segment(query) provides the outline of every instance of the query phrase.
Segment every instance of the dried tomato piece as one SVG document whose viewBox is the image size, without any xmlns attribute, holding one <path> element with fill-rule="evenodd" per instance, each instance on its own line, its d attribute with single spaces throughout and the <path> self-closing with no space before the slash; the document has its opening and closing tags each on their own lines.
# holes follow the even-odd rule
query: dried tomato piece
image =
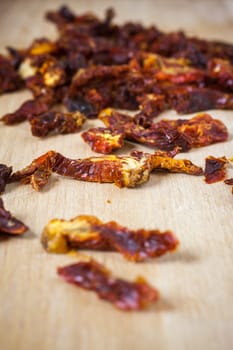
<svg viewBox="0 0 233 350">
<path fill-rule="evenodd" d="M 95 226 L 95 229 L 100 232 L 103 237 L 109 242 L 110 247 L 119 252 L 127 259 L 133 261 L 142 261 L 146 259 L 151 258 L 158 257 L 170 251 L 174 251 L 176 249 L 179 242 L 178 241 L 171 231 L 166 231 L 162 233 L 158 230 L 153 230 L 147 231 L 143 229 L 139 230 L 131 230 L 118 224 L 115 222 L 111 222 L 104 224 Z"/>
<path fill-rule="evenodd" d="M 23 86 L 22 81 L 16 70 L 15 71 L 13 63 L 9 58 L 5 57 L 2 55 L 0 55 L 0 94 L 5 93 L 3 92 L 8 92 L 17 90 Z"/>
<path fill-rule="evenodd" d="M 190 141 L 186 136 L 181 134 L 176 128 L 170 125 L 165 125 L 160 123 L 154 124 L 150 124 L 150 127 L 145 127 L 141 125 L 135 123 L 135 119 L 127 115 L 118 112 L 110 108 L 101 111 L 99 115 L 99 119 L 103 121 L 106 126 L 115 130 L 119 130 L 123 132 L 127 140 L 135 141 L 152 147 L 167 151 L 172 150 L 178 146 L 182 151 L 188 151 L 191 147 Z"/>
<path fill-rule="evenodd" d="M 200 167 L 194 164 L 189 160 L 185 159 L 175 159 L 173 158 L 175 154 L 171 154 L 176 152 L 176 150 L 172 151 L 174 152 L 169 152 L 166 156 L 166 153 L 161 152 L 156 152 L 150 156 L 153 171 L 165 171 L 173 173 L 183 173 L 191 175 L 195 175 L 198 176 L 203 174 L 203 169 Z M 140 157 L 141 152 L 135 151 L 134 151 L 130 154 L 139 156 Z"/>
<path fill-rule="evenodd" d="M 85 215 L 81 215 L 68 221 L 60 219 L 54 219 L 49 222 L 44 229 L 41 238 L 41 242 L 43 246 L 48 252 L 55 253 L 65 253 L 72 249 L 80 249 L 103 250 L 111 250 L 111 248 L 107 242 L 101 234 L 95 228 L 95 226 L 102 223 L 97 217 Z"/>
<path fill-rule="evenodd" d="M 46 136 L 49 134 L 63 134 L 74 133 L 80 130 L 86 118 L 80 112 L 70 113 L 64 113 L 51 111 L 46 113 L 35 116 L 30 117 L 29 120 L 31 127 L 32 134 L 35 136 L 42 137 Z"/>
<path fill-rule="evenodd" d="M 192 147 L 201 147 L 209 145 L 213 143 L 222 142 L 227 140 L 228 136 L 228 132 L 226 127 L 223 122 L 217 119 L 212 118 L 209 114 L 205 113 L 201 113 L 188 120 L 184 120 L 180 119 L 171 121 L 165 120 L 158 123 L 160 125 L 169 125 L 177 128 L 178 132 L 185 136 L 190 142 Z"/>
<path fill-rule="evenodd" d="M 19 68 L 19 73 L 22 79 L 26 80 L 31 78 L 35 76 L 39 78 L 34 82 L 41 84 L 41 90 L 44 87 L 54 88 L 55 87 L 64 84 L 66 80 L 66 75 L 61 63 L 54 57 L 47 53 L 42 54 L 32 54 L 28 56 L 21 64 Z M 31 86 L 32 90 L 34 90 L 32 84 Z M 37 86 L 36 89 L 37 91 Z"/>
<path fill-rule="evenodd" d="M 8 183 L 10 176 L 12 172 L 12 167 L 9 167 L 3 164 L 0 164 L 0 194 L 4 192 L 7 182 Z"/>
<path fill-rule="evenodd" d="M 227 160 L 225 156 L 218 158 L 211 156 L 210 156 L 206 158 L 205 163 L 205 171 L 204 169 L 205 181 L 209 184 L 211 184 L 216 182 L 223 181 L 226 177 L 226 166 L 228 161 Z"/>
<path fill-rule="evenodd" d="M 38 191 L 44 187 L 47 184 L 48 180 L 52 173 L 53 164 L 55 163 L 56 157 L 56 152 L 52 151 L 49 151 L 36 159 L 28 166 L 23 169 L 12 174 L 12 175 L 9 180 L 11 182 L 21 181 L 22 183 L 26 184 L 30 183 L 34 189 Z"/>
<path fill-rule="evenodd" d="M 105 125 L 113 130 L 119 130 L 124 133 L 126 139 L 134 141 L 164 150 L 171 150 L 178 146 L 182 151 L 186 151 L 193 147 L 197 147 L 206 146 L 210 144 L 227 140 L 228 136 L 228 132 L 226 126 L 221 121 L 214 119 L 208 114 L 199 114 L 189 120 L 184 120 L 180 119 L 174 120 L 162 120 L 157 123 L 150 122 L 148 126 L 146 127 L 135 122 L 135 117 L 133 118 L 127 115 L 119 113 L 112 109 L 109 108 L 102 111 L 99 115 L 99 119 L 103 121 Z"/>
<path fill-rule="evenodd" d="M 175 87 L 167 91 L 168 98 L 168 102 L 171 108 L 175 109 L 178 113 L 182 114 L 193 113 L 202 111 L 210 109 L 233 109 L 233 95 L 209 88 L 204 88 L 188 86 L 183 86 L 181 87 Z"/>
<path fill-rule="evenodd" d="M 139 107 L 142 112 L 142 115 L 140 114 L 137 118 L 138 120 L 141 116 L 145 115 L 151 119 L 158 116 L 158 115 L 166 109 L 166 106 L 165 95 L 159 94 L 147 94 L 140 97 L 138 98 L 140 105 Z M 138 124 L 142 125 L 140 122 Z"/>
<path fill-rule="evenodd" d="M 120 156 L 110 155 L 99 157 L 89 157 L 91 158 L 73 160 L 65 157 L 57 152 L 56 158 L 56 162 L 53 167 L 53 171 L 60 175 L 72 177 L 73 179 L 92 182 L 109 183 L 113 183 L 119 187 L 134 187 L 148 181 L 151 170 L 151 164 L 150 157 L 146 156 L 138 158 L 137 156 Z"/>
<path fill-rule="evenodd" d="M 173 172 L 182 172 L 194 175 L 202 175 L 202 169 L 187 160 L 173 160 L 172 158 L 177 152 L 177 148 L 171 152 L 172 157 L 169 157 L 168 153 L 157 152 L 151 154 L 140 152 L 133 152 L 128 156 L 122 156 L 110 155 L 99 157 L 92 157 L 84 159 L 70 159 L 55 151 L 49 151 L 33 161 L 30 165 L 23 169 L 12 174 L 8 182 L 20 181 L 26 184 L 30 183 L 34 189 L 38 191 L 46 185 L 50 176 L 54 172 L 63 176 L 68 176 L 74 179 L 84 181 L 104 183 L 113 183 L 119 187 L 134 187 L 142 184 L 148 181 L 152 171 L 158 169 L 164 169 Z"/>
<path fill-rule="evenodd" d="M 0 197 L 0 234 L 7 234 L 20 235 L 24 233 L 28 230 L 28 227 L 23 223 L 17 219 L 8 211 L 4 208 L 3 200 Z"/>
<path fill-rule="evenodd" d="M 224 183 L 228 185 L 232 185 L 233 187 L 233 178 L 230 178 L 225 180 L 224 179 Z"/>
<path fill-rule="evenodd" d="M 170 231 L 166 231 L 162 233 L 158 230 L 131 230 L 114 222 L 103 223 L 97 218 L 93 216 L 82 215 L 68 221 L 56 219 L 51 220 L 46 226 L 43 231 L 41 241 L 44 247 L 48 252 L 59 253 L 64 253 L 74 248 L 79 249 L 104 250 L 120 252 L 126 259 L 134 261 L 141 261 L 160 256 L 168 252 L 175 250 L 179 243 L 174 234 Z"/>
<path fill-rule="evenodd" d="M 90 145 L 92 150 L 98 153 L 108 154 L 112 153 L 113 150 L 116 150 L 122 147 L 124 142 L 124 133 L 123 133 L 119 130 L 113 130 L 109 128 L 104 128 L 98 127 L 100 128 L 93 128 L 89 129 L 83 133 L 82 132 L 82 137 L 86 143 L 87 142 Z"/>
<path fill-rule="evenodd" d="M 10 125 L 16 124 L 31 118 L 39 115 L 48 111 L 53 102 L 53 100 L 51 96 L 46 94 L 47 95 L 42 95 L 33 100 L 29 100 L 23 103 L 14 113 L 10 113 L 3 116 L 1 119 L 5 124 Z"/>
<path fill-rule="evenodd" d="M 111 106 L 113 107 L 133 110 L 137 109 L 139 104 L 137 98 L 143 94 L 157 91 L 156 82 L 155 77 L 151 76 L 151 72 L 144 73 L 130 64 L 126 65 L 104 66 L 102 65 L 79 70 L 77 74 L 75 75 L 66 97 L 64 101 L 68 109 L 76 107 L 90 117 L 96 116 L 101 109 Z"/>
<path fill-rule="evenodd" d="M 147 181 L 149 178 L 151 170 L 151 165 L 150 158 L 146 155 L 143 157 L 132 156 L 118 157 L 113 155 L 102 157 L 92 157 L 84 159 L 77 159 L 75 160 L 67 158 L 60 154 L 54 151 L 49 151 L 33 161 L 30 165 L 23 169 L 14 173 L 10 179 L 11 182 L 20 181 L 24 183 L 30 183 L 34 189 L 39 190 L 47 183 L 52 171 L 60 175 L 72 177 L 73 179 L 92 182 L 109 183 L 113 183 L 120 187 L 134 187 Z"/>
<path fill-rule="evenodd" d="M 195 68 L 191 66 L 189 61 L 183 58 L 166 58 L 156 54 L 151 54 L 145 53 L 147 54 L 143 54 L 143 66 L 144 70 L 149 71 L 153 74 L 158 81 L 166 81 L 171 82 L 175 84 L 184 84 L 184 83 L 188 84 L 193 82 L 197 83 L 203 81 L 205 77 L 205 71 Z"/>
<path fill-rule="evenodd" d="M 100 237 L 99 232 L 93 230 L 92 226 L 97 223 L 102 223 L 96 217 L 92 216 L 81 215 L 76 218 L 76 217 L 68 221 L 61 219 L 51 219 L 44 229 L 41 238 L 41 242 L 46 251 L 50 253 L 66 253 L 72 249 L 81 249 L 82 247 L 88 249 L 105 250 L 106 242 Z"/>
<path fill-rule="evenodd" d="M 63 267 L 59 267 L 57 271 L 58 275 L 62 277 L 66 282 L 71 283 L 79 287 L 96 292 L 99 298 L 107 301 L 113 304 L 118 309 L 126 311 L 130 311 L 143 309 L 148 306 L 148 305 L 157 301 L 159 297 L 159 293 L 154 287 L 150 286 L 144 278 L 138 277 L 133 283 L 119 278 L 113 277 L 109 271 L 102 265 L 93 260 L 86 262 L 80 262 Z"/>
<path fill-rule="evenodd" d="M 208 68 L 208 73 L 210 77 L 217 81 L 217 83 L 233 92 L 233 66 L 228 60 L 218 59 L 220 58 L 215 58 L 210 60 L 209 59 L 207 70 Z"/>
</svg>

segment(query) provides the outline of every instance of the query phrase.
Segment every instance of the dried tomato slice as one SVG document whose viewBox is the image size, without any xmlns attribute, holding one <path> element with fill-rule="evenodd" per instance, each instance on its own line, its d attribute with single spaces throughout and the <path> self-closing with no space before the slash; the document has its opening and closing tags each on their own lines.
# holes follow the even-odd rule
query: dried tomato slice
<svg viewBox="0 0 233 350">
<path fill-rule="evenodd" d="M 28 228 L 24 223 L 17 219 L 8 211 L 4 208 L 3 200 L 0 197 L 0 234 L 5 234 L 20 235 L 24 233 L 28 230 Z"/>
<path fill-rule="evenodd" d="M 166 152 L 156 152 L 152 154 L 135 151 L 128 156 L 124 156 L 108 155 L 100 157 L 92 157 L 84 159 L 70 159 L 55 151 L 49 151 L 33 161 L 30 165 L 16 172 L 9 178 L 9 182 L 13 182 L 20 181 L 26 184 L 30 183 L 34 189 L 38 191 L 46 185 L 50 177 L 53 172 L 63 176 L 67 176 L 77 180 L 92 182 L 107 183 L 113 183 L 119 187 L 134 187 L 143 184 L 149 180 L 150 174 L 153 170 L 163 169 L 171 172 L 184 173 L 194 175 L 200 175 L 203 173 L 202 168 L 195 165 L 188 160 L 176 159 L 175 161 L 172 157 L 176 152 L 176 148 L 170 155 Z"/>
<path fill-rule="evenodd" d="M 82 215 L 68 221 L 64 220 L 54 219 L 49 222 L 44 229 L 41 240 L 44 247 L 48 252 L 59 253 L 64 253 L 74 248 L 79 249 L 104 250 L 120 252 L 126 259 L 134 261 L 141 261 L 159 256 L 176 249 L 179 243 L 174 234 L 170 231 L 166 231 L 162 233 L 158 230 L 131 230 L 114 222 L 105 223 L 93 216 Z"/>
<path fill-rule="evenodd" d="M 216 182 L 223 181 L 226 177 L 226 166 L 228 161 L 227 160 L 225 156 L 217 158 L 217 157 L 210 156 L 206 158 L 205 163 L 205 171 L 204 169 L 205 181 L 209 184 L 211 184 Z"/>
<path fill-rule="evenodd" d="M 93 291 L 97 294 L 99 298 L 111 303 L 118 309 L 126 311 L 130 311 L 143 309 L 158 300 L 159 294 L 157 290 L 149 284 L 144 278 L 140 277 L 133 282 L 131 282 L 112 276 L 110 272 L 102 265 L 93 260 L 89 262 L 80 262 L 63 267 L 59 267 L 57 270 L 58 275 L 62 277 L 67 282 L 87 290 Z"/>
<path fill-rule="evenodd" d="M 79 112 L 68 113 L 64 113 L 52 111 L 45 113 L 38 116 L 32 116 L 29 120 L 31 127 L 32 135 L 40 137 L 44 137 L 50 134 L 63 134 L 74 133 L 80 130 L 86 118 Z"/>
<path fill-rule="evenodd" d="M 193 147 L 199 147 L 206 146 L 213 143 L 226 141 L 228 137 L 228 131 L 225 125 L 220 120 L 212 118 L 209 114 L 205 113 L 198 114 L 189 120 L 182 119 L 170 120 L 162 120 L 156 123 L 151 122 L 146 126 L 138 124 L 137 115 L 133 118 L 128 115 L 120 113 L 112 109 L 109 108 L 102 111 L 99 115 L 99 119 L 109 128 L 114 131 L 118 131 L 125 135 L 125 139 L 131 140 L 164 150 L 171 150 L 177 147 L 179 147 L 181 151 L 187 151 Z M 141 119 L 143 115 L 141 111 L 139 115 Z M 147 117 L 145 119 L 147 122 Z"/>
<path fill-rule="evenodd" d="M 117 150 L 123 146 L 124 138 L 124 133 L 119 130 L 113 130 L 109 128 L 104 128 L 98 127 L 100 128 L 92 128 L 82 133 L 82 137 L 84 141 L 90 145 L 92 150 L 98 153 L 106 154 L 110 154 L 113 150 Z"/>
</svg>

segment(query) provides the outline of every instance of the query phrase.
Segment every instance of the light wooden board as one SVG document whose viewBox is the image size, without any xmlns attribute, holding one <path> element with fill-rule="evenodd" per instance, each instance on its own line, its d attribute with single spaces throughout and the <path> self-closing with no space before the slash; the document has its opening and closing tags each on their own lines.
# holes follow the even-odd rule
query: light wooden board
<svg viewBox="0 0 233 350">
<path fill-rule="evenodd" d="M 36 193 L 28 186 L 10 185 L 3 197 L 6 206 L 32 229 L 25 237 L 0 241 L 0 350 L 7 350 L 72 350 L 107 349 L 112 350 L 125 349 L 182 350 L 186 349 L 231 350 L 233 346 L 233 229 L 232 218 L 233 200 L 230 188 L 222 183 L 207 186 L 202 178 L 175 174 L 152 175 L 148 183 L 136 189 L 120 189 L 110 184 L 103 185 L 79 182 L 54 176 L 44 191 Z M 126 313 L 116 310 L 109 304 L 99 300 L 93 293 L 86 292 L 65 283 L 56 276 L 56 267 L 75 260 L 72 256 L 48 255 L 41 247 L 39 239 L 43 226 L 53 217 L 70 218 L 80 214 L 93 214 L 105 221 L 114 220 L 133 228 L 149 228 L 172 229 L 177 235 L 181 243 L 178 252 L 144 263 L 136 264 L 125 261 L 121 256 L 113 253 L 89 253 L 113 271 L 116 275 L 132 279 L 138 275 L 144 275 L 161 293 L 161 300 L 146 312 Z M 190 33 L 210 38 L 232 40 L 233 9 L 232 1 L 119 1 L 111 2 L 116 7 L 119 21 L 132 19 L 150 23 L 157 23 L 162 29 L 171 30 L 183 28 Z M 11 165 L 18 169 L 30 163 L 32 159 L 50 149 L 57 150 L 70 157 L 78 158 L 93 155 L 88 146 L 83 143 L 79 134 L 53 137 L 41 140 L 32 136 L 28 124 L 24 123 L 14 127 L 0 126 L 0 162 Z M 0 24 L 1 31 L 0 42 L 1 51 L 6 45 L 27 46 L 33 38 L 41 36 L 55 37 L 55 29 L 43 20 L 43 14 L 46 9 L 56 8 L 62 1 L 22 1 L 0 2 L 1 17 Z M 194 150 L 178 157 L 186 157 L 203 166 L 206 155 L 223 156 L 233 156 L 233 112 L 211 111 L 212 115 L 223 120 L 229 129 L 230 137 L 228 142 Z M 27 91 L 0 96 L 0 115 L 13 110 L 30 95 Z M 92 10 L 101 15 L 110 1 L 80 1 L 68 1 L 77 11 Z M 161 117 L 176 118 L 175 112 L 167 112 Z M 129 145 L 122 150 L 126 153 L 134 146 Z M 87 125 L 95 125 L 94 120 Z"/>
</svg>

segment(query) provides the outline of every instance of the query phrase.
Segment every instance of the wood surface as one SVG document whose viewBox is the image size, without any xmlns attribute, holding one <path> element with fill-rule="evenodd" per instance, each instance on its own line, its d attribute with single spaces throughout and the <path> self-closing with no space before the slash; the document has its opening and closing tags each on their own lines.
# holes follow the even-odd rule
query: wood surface
<svg viewBox="0 0 233 350">
<path fill-rule="evenodd" d="M 204 183 L 203 178 L 178 174 L 154 174 L 148 183 L 136 189 L 120 189 L 110 184 L 85 183 L 54 176 L 48 186 L 39 194 L 29 186 L 9 185 L 3 197 L 6 207 L 32 229 L 24 237 L 0 240 L 0 350 L 76 350 L 103 349 L 116 350 L 120 349 L 183 350 L 229 350 L 233 349 L 233 226 L 232 219 L 233 199 L 230 186 L 220 183 L 209 185 Z M 161 297 L 159 302 L 144 312 L 125 313 L 98 299 L 94 293 L 87 292 L 65 283 L 56 275 L 56 267 L 76 260 L 71 256 L 46 254 L 39 240 L 43 228 L 50 218 L 70 218 L 81 214 L 96 215 L 104 221 L 114 220 L 133 228 L 148 228 L 173 229 L 181 243 L 176 253 L 143 263 L 136 264 L 126 261 L 117 253 L 86 253 L 104 264 L 118 276 L 134 279 L 138 275 L 143 275 L 160 291 Z M 189 34 L 232 41 L 233 17 L 233 1 L 121 1 L 112 2 L 117 11 L 119 22 L 132 19 L 155 24 L 166 30 L 185 29 Z M 42 140 L 32 136 L 27 122 L 13 127 L 0 125 L 0 163 L 5 163 L 18 169 L 30 163 L 32 159 L 50 149 L 57 150 L 67 156 L 77 158 L 95 155 L 81 139 L 80 134 L 50 137 Z M 55 37 L 56 33 L 54 27 L 42 18 L 46 9 L 55 9 L 63 2 L 54 0 L 42 1 L 20 1 L 0 2 L 0 47 L 3 52 L 6 45 L 17 46 L 27 46 L 33 38 L 43 36 Z M 228 142 L 190 151 L 178 157 L 186 157 L 199 165 L 204 165 L 204 158 L 209 155 L 233 157 L 233 112 L 211 111 L 212 116 L 220 118 L 227 126 L 230 134 Z M 31 94 L 26 91 L 0 96 L 0 115 L 13 111 Z M 110 1 L 79 1 L 68 2 L 77 12 L 92 10 L 102 16 Z M 175 112 L 169 111 L 159 117 L 176 118 Z M 136 145 L 130 144 L 122 150 L 125 154 Z M 89 121 L 88 126 L 96 125 L 96 121 Z M 230 168 L 229 177 L 233 174 Z"/>
</svg>

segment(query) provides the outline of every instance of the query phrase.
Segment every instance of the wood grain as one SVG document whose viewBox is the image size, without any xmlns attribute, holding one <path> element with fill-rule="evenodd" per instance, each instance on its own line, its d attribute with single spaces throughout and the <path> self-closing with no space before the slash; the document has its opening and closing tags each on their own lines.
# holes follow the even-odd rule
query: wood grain
<svg viewBox="0 0 233 350">
<path fill-rule="evenodd" d="M 136 189 L 120 189 L 110 184 L 103 185 L 79 182 L 54 176 L 49 186 L 39 194 L 27 186 L 10 185 L 3 197 L 7 208 L 30 227 L 31 231 L 24 237 L 0 241 L 0 273 L 1 277 L 0 298 L 0 350 L 41 350 L 134 349 L 183 350 L 188 349 L 229 350 L 233 349 L 233 257 L 232 218 L 233 200 L 230 188 L 221 183 L 206 186 L 202 178 L 176 174 L 166 175 L 152 175 L 148 183 Z M 81 214 L 98 215 L 103 221 L 115 220 L 122 224 L 136 228 L 148 228 L 173 229 L 182 243 L 175 254 L 140 264 L 129 263 L 115 253 L 91 253 L 91 255 L 114 271 L 116 275 L 132 279 L 138 275 L 143 275 L 161 292 L 161 300 L 149 310 L 137 313 L 125 313 L 115 310 L 112 306 L 97 299 L 95 295 L 78 289 L 63 282 L 56 276 L 56 267 L 75 260 L 72 256 L 48 255 L 41 247 L 39 239 L 43 227 L 52 217 L 69 218 Z M 119 1 L 113 2 L 118 14 L 118 20 L 140 20 L 146 23 L 155 23 L 167 30 L 185 28 L 188 32 L 210 38 L 232 40 L 233 5 L 231 0 L 219 1 Z M 11 165 L 18 169 L 28 164 L 34 158 L 50 149 L 57 150 L 70 157 L 85 157 L 93 154 L 82 141 L 79 134 L 53 137 L 41 140 L 32 136 L 27 122 L 14 127 L 0 126 L 1 143 L 0 150 L 0 162 Z M 1 50 L 7 45 L 25 46 L 35 37 L 44 36 L 55 37 L 55 29 L 42 19 L 46 9 L 55 8 L 63 2 L 54 0 L 44 1 L 21 1 L 1 2 L 0 44 Z M 222 119 L 229 129 L 230 137 L 228 142 L 190 151 L 184 156 L 203 166 L 206 155 L 223 156 L 233 156 L 233 112 L 211 111 L 212 116 Z M 28 91 L 0 96 L 0 115 L 12 111 L 29 96 Z M 67 2 L 78 11 L 92 10 L 101 16 L 109 1 L 80 1 Z M 173 111 L 164 113 L 162 117 L 177 118 Z M 92 120 L 88 126 L 96 124 Z M 123 151 L 128 152 L 131 145 Z"/>
</svg>

